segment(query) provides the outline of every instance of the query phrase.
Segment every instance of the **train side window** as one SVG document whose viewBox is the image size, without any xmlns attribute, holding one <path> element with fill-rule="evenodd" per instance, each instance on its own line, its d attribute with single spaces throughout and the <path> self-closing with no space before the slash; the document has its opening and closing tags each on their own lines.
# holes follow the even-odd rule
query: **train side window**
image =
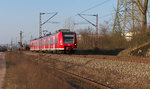
<svg viewBox="0 0 150 89">
<path fill-rule="evenodd" d="M 53 39 L 51 39 L 51 46 L 53 43 Z"/>
<path fill-rule="evenodd" d="M 44 40 L 44 45 L 46 45 L 46 40 Z"/>
<path fill-rule="evenodd" d="M 51 44 L 51 38 L 50 40 L 50 46 Z"/>
<path fill-rule="evenodd" d="M 42 46 L 44 46 L 44 40 L 43 38 Z"/>
<path fill-rule="evenodd" d="M 55 40 L 55 44 L 57 44 L 57 37 Z"/>
<path fill-rule="evenodd" d="M 46 40 L 46 45 L 48 45 L 48 40 Z"/>
<path fill-rule="evenodd" d="M 49 40 L 47 40 L 47 46 L 49 44 Z"/>
<path fill-rule="evenodd" d="M 50 46 L 51 44 L 51 38 L 50 40 Z"/>
<path fill-rule="evenodd" d="M 33 47 L 33 43 L 31 43 L 31 47 Z"/>
<path fill-rule="evenodd" d="M 37 47 L 37 43 L 36 41 L 36 45 Z"/>
<path fill-rule="evenodd" d="M 46 45 L 48 45 L 48 39 L 46 42 Z"/>
<path fill-rule="evenodd" d="M 39 42 L 38 40 L 37 46 L 39 46 Z"/>
</svg>

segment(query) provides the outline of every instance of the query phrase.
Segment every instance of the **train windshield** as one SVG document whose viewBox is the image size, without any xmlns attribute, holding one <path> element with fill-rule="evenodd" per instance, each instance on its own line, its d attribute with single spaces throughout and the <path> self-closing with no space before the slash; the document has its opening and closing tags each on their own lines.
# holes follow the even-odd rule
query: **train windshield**
<svg viewBox="0 0 150 89">
<path fill-rule="evenodd" d="M 74 43 L 74 33 L 72 32 L 70 33 L 63 33 L 63 37 L 64 43 Z"/>
</svg>

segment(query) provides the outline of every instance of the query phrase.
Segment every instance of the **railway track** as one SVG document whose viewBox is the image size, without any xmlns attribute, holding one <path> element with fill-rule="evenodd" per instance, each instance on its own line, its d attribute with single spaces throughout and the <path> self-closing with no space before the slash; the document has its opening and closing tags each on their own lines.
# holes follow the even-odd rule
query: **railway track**
<svg viewBox="0 0 150 89">
<path fill-rule="evenodd" d="M 150 63 L 150 58 L 140 57 L 121 57 L 117 56 L 105 55 L 86 55 L 72 54 L 71 55 L 65 54 L 58 54 L 44 53 L 36 53 L 39 54 L 43 54 L 56 55 L 68 56 L 77 57 L 89 58 L 102 59 L 111 60 L 118 61 L 131 62 L 144 63 Z"/>
<path fill-rule="evenodd" d="M 56 70 L 57 71 L 68 76 L 73 78 L 77 80 L 77 81 L 84 82 L 88 87 L 89 85 L 89 89 L 113 89 L 105 85 L 101 84 L 97 82 L 83 77 L 72 73 L 70 72 L 65 71 L 61 69 L 55 68 Z M 74 83 L 75 83 L 75 82 L 74 81 Z"/>
<path fill-rule="evenodd" d="M 132 62 L 138 62 L 137 64 L 141 65 L 139 63 L 139 62 L 142 63 L 150 63 L 150 60 L 147 58 L 138 58 L 136 57 L 132 58 L 120 57 L 114 56 L 98 55 L 68 55 L 60 54 L 62 55 L 57 54 L 53 54 L 41 53 L 33 53 L 33 55 L 40 55 L 38 56 L 42 58 L 41 62 L 42 60 L 44 63 L 49 62 L 48 60 L 44 60 L 44 58 L 42 57 L 48 58 L 52 56 L 52 60 L 54 58 L 55 61 L 55 55 L 56 57 L 56 59 L 60 57 L 63 58 L 65 58 L 66 55 L 66 57 L 69 56 L 68 58 L 78 57 L 76 59 L 78 60 L 79 57 L 99 59 L 113 60 L 116 61 Z M 48 66 L 51 68 L 56 70 L 54 71 L 60 72 L 57 74 L 61 74 L 69 77 L 73 78 L 73 80 L 69 80 L 69 83 L 73 81 L 75 81 L 74 83 L 82 81 L 83 82 L 85 83 L 82 85 L 89 86 L 89 85 L 93 86 L 87 89 L 111 89 L 111 88 L 112 86 L 110 85 L 108 86 L 111 86 L 111 87 L 109 87 L 102 84 L 98 83 L 94 81 L 92 81 L 94 78 L 86 79 L 90 77 L 85 76 L 87 77 L 85 78 L 81 76 L 77 75 L 75 75 L 79 73 L 73 72 L 71 71 L 73 73 L 67 72 L 69 71 L 68 70 L 68 69 L 64 69 L 66 68 L 62 66 L 62 68 L 59 66 L 58 65 L 59 63 L 57 65 L 57 63 L 56 61 L 56 66 L 55 67 L 55 62 L 54 62 L 51 60 L 49 61 L 52 61 L 52 65 L 54 63 L 54 66 Z M 74 84 L 72 85 L 76 85 L 74 86 L 81 84 L 79 83 L 78 84 Z M 58 66 L 60 69 L 55 68 Z M 81 88 L 77 88 L 80 89 L 84 89 L 83 87 Z M 83 66 L 81 65 L 76 65 L 79 66 Z M 65 67 L 68 68 L 68 66 Z M 106 85 L 108 84 L 106 83 L 105 83 Z M 63 57 L 60 56 L 65 56 Z M 74 73 L 76 74 L 71 74 Z M 60 60 L 56 60 L 58 61 Z M 67 70 L 66 72 L 65 70 L 66 70 Z M 60 76 L 62 75 L 58 75 Z M 89 79 L 93 79 L 91 80 Z"/>
<path fill-rule="evenodd" d="M 111 60 L 118 61 L 131 62 L 144 63 L 150 63 L 150 58 L 146 58 L 142 57 L 144 58 L 140 57 L 122 57 L 116 56 L 102 55 L 72 55 L 70 56 L 81 57 L 89 58 L 102 59 Z M 69 56 L 68 54 L 67 56 Z"/>
<path fill-rule="evenodd" d="M 58 75 L 54 75 L 56 76 L 60 78 L 60 79 L 65 76 L 66 77 L 65 80 L 66 81 L 74 87 L 78 89 L 112 89 L 112 88 L 106 85 L 102 84 L 90 79 L 82 77 L 82 76 L 72 73 L 56 67 L 53 65 L 48 65 L 46 61 L 42 60 L 30 60 L 39 64 L 45 64 L 49 68 L 54 71 L 56 72 L 53 74 L 60 74 Z"/>
<path fill-rule="evenodd" d="M 68 56 L 77 57 L 90 58 L 101 59 L 112 60 L 117 61 L 130 62 L 144 63 L 150 63 L 150 58 L 138 57 L 121 57 L 117 56 L 103 55 L 78 55 L 74 54 L 70 55 L 66 54 L 49 54 L 52 55 L 57 55 Z M 49 53 L 45 53 L 43 54 L 47 54 Z"/>
</svg>

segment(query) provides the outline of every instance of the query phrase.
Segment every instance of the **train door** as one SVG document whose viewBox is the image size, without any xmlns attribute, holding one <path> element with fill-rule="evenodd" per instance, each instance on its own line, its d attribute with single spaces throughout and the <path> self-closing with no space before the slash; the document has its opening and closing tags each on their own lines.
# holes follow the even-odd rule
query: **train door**
<svg viewBox="0 0 150 89">
<path fill-rule="evenodd" d="M 53 48 L 55 51 L 55 35 L 53 38 Z"/>
<path fill-rule="evenodd" d="M 50 36 L 48 39 L 48 50 L 50 50 L 50 44 L 51 46 L 50 40 Z"/>
<path fill-rule="evenodd" d="M 42 48 L 42 40 L 40 38 L 39 43 L 39 50 L 43 49 Z"/>
<path fill-rule="evenodd" d="M 45 46 L 46 39 L 44 39 L 44 49 L 45 51 L 45 47 L 46 45 Z"/>
</svg>

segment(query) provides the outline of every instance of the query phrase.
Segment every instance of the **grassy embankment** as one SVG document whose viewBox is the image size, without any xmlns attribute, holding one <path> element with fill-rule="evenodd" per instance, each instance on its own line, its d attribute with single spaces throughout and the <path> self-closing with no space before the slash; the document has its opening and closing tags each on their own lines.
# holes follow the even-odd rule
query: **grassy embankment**
<svg viewBox="0 0 150 89">
<path fill-rule="evenodd" d="M 66 89 L 70 89 L 70 86 L 69 86 L 65 83 L 56 77 L 54 77 L 54 74 L 50 72 L 52 72 L 52 70 L 48 69 L 47 66 L 32 61 L 30 60 L 38 58 L 37 56 L 25 55 L 19 52 L 6 52 L 6 58 L 7 64 L 6 62 L 7 68 L 7 70 L 5 78 L 4 89 L 57 89 L 61 88 Z"/>
</svg>

